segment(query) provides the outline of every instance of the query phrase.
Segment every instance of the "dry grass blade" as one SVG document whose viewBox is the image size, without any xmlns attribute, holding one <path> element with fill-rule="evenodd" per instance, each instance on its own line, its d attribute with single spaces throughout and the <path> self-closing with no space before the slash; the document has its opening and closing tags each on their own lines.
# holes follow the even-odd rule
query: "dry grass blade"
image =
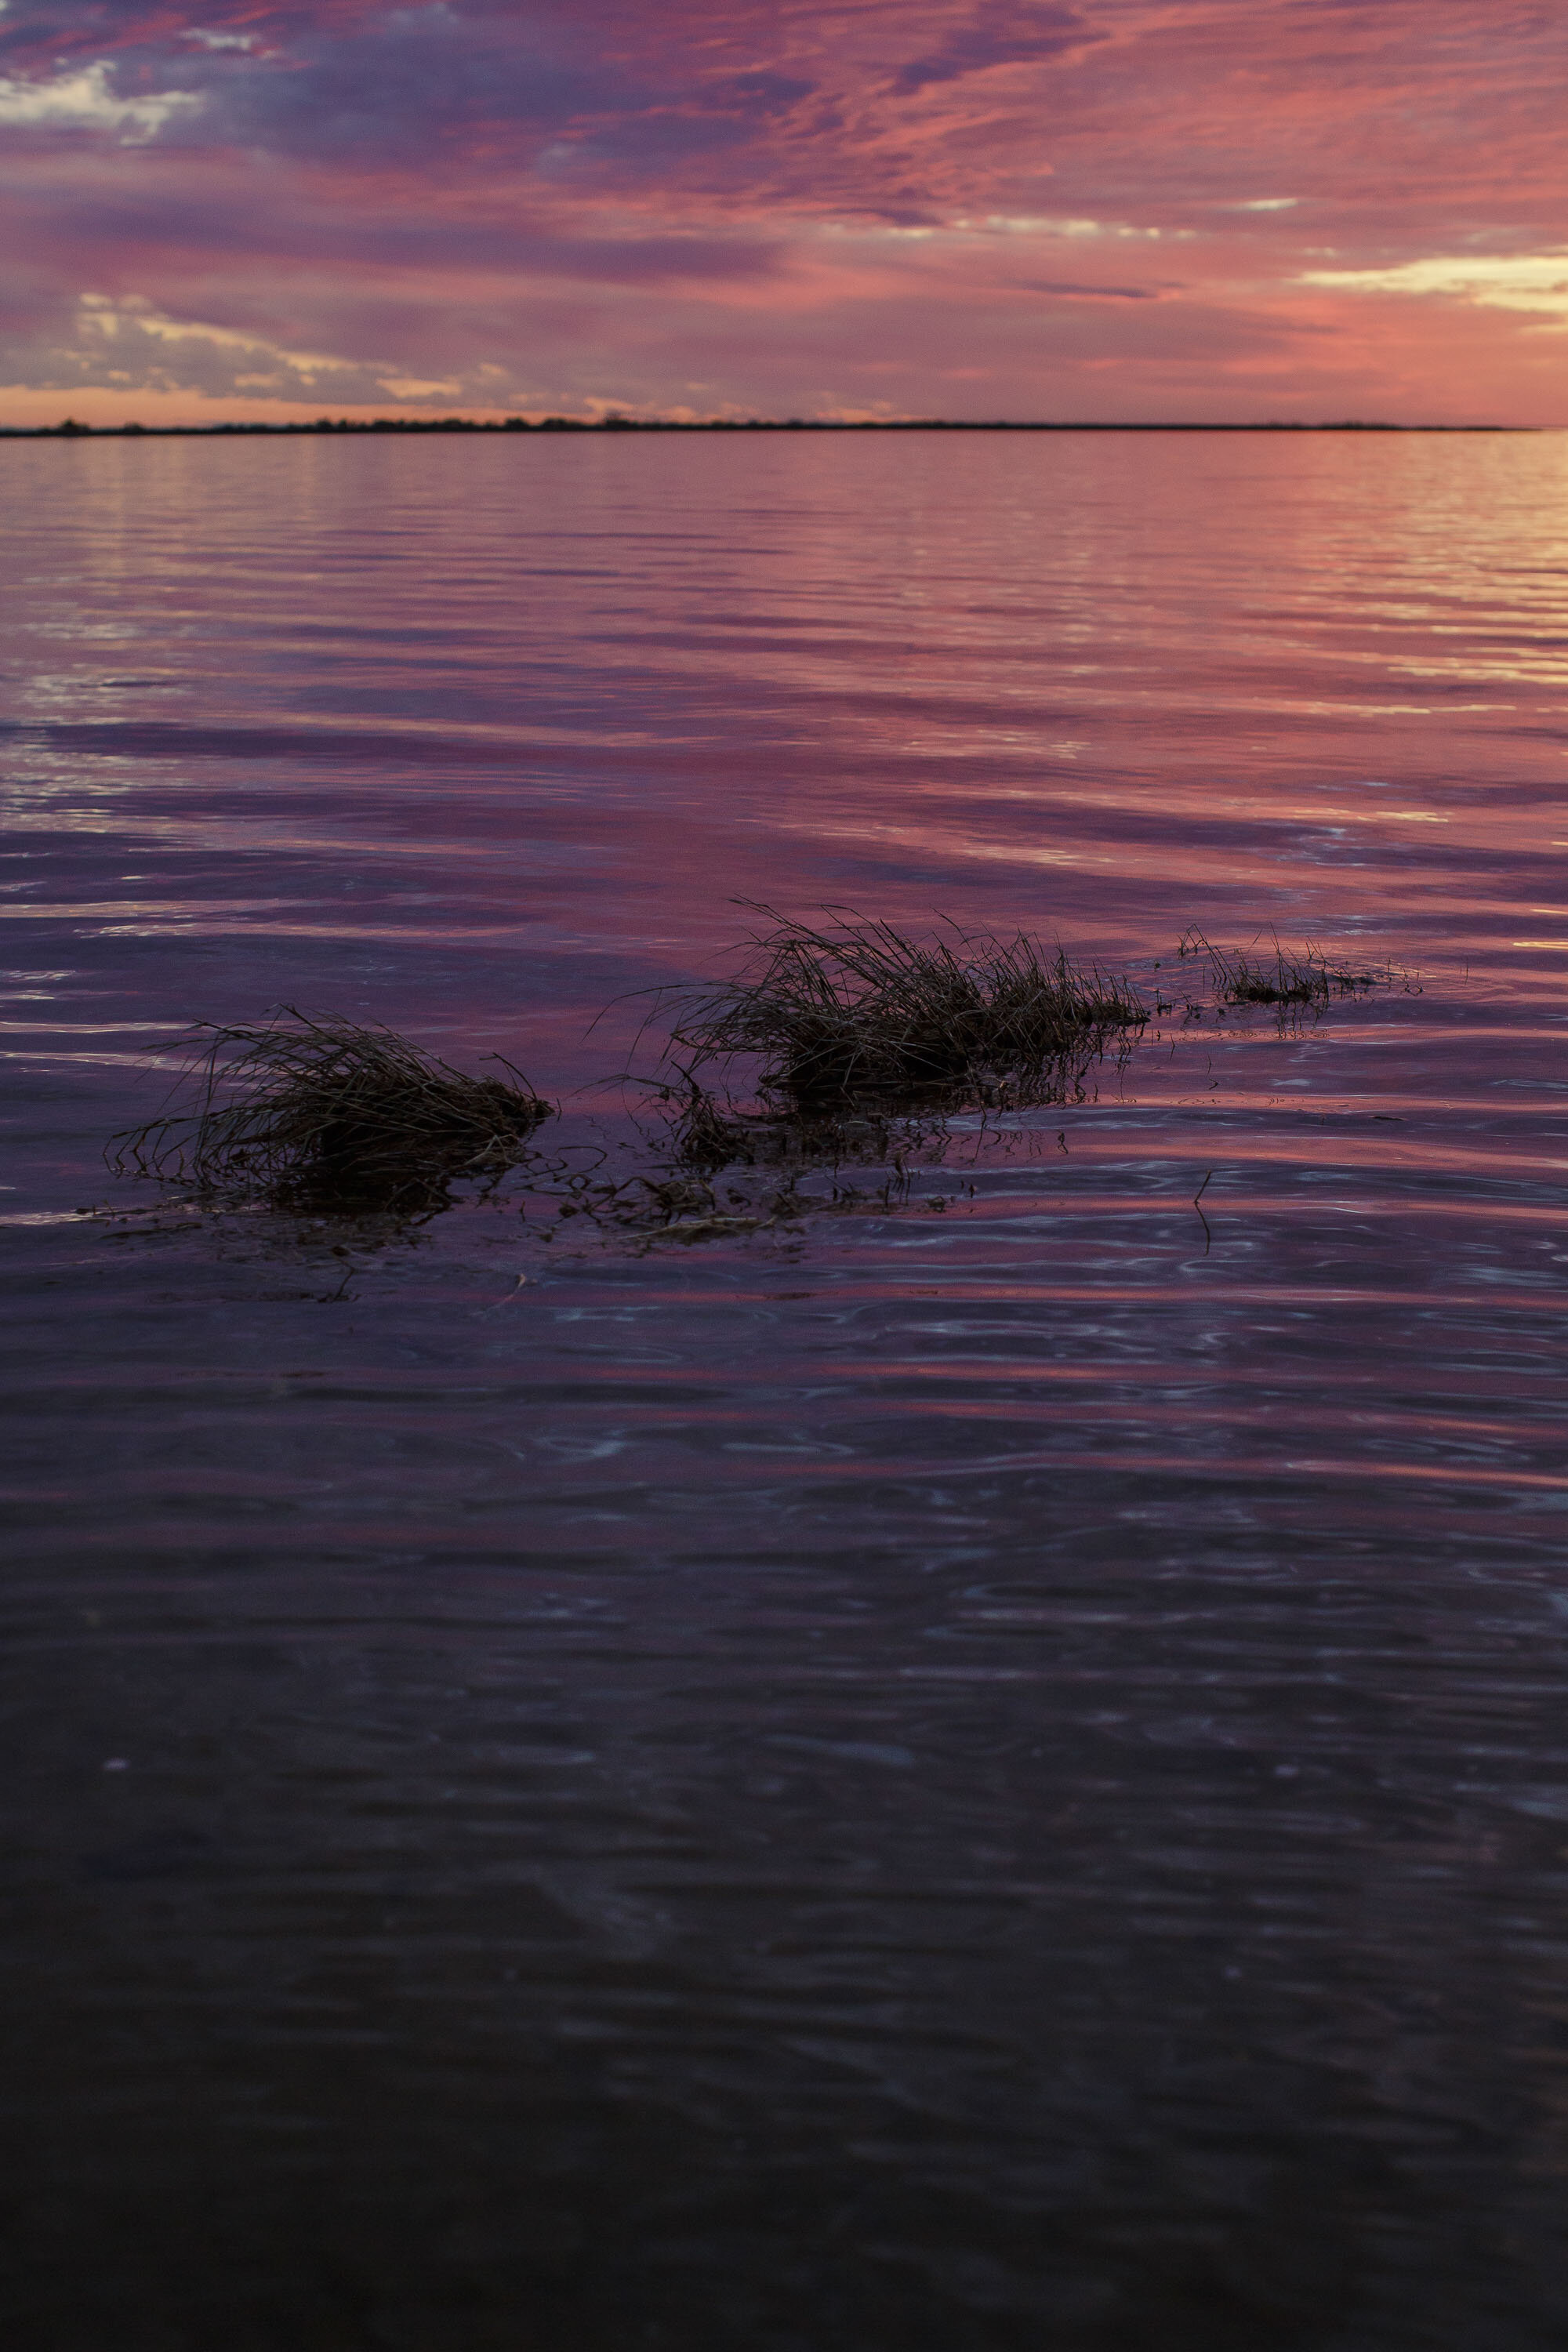
<svg viewBox="0 0 1568 2352">
<path fill-rule="evenodd" d="M 193 1095 L 137 1129 L 115 1139 L 110 1163 L 117 1170 L 185 1182 L 205 1194 L 331 1210 L 410 1213 L 439 1204 L 455 1176 L 500 1174 L 548 1109 L 514 1071 L 508 1079 L 470 1078 L 389 1031 L 288 1007 L 255 1025 L 202 1024 L 193 1034 L 185 1080 Z"/>
<path fill-rule="evenodd" d="M 1021 934 L 1010 939 L 967 935 L 952 926 L 933 940 L 913 940 L 883 921 L 838 920 L 819 928 L 759 908 L 777 927 L 758 940 L 756 958 L 735 980 L 689 996 L 672 1030 L 672 1045 L 693 1069 L 710 1060 L 751 1055 L 763 1062 L 763 1088 L 805 1108 L 870 1099 L 889 1107 L 1004 1076 L 1037 1074 L 1100 1048 L 1112 1035 L 1142 1025 L 1149 1014 L 1123 982 L 1074 966 Z"/>
<path fill-rule="evenodd" d="M 1224 1003 L 1264 1005 L 1285 1009 L 1326 1005 L 1334 996 L 1350 996 L 1394 979 L 1393 971 L 1354 971 L 1334 964 L 1313 945 L 1288 952 L 1274 937 L 1271 956 L 1254 946 L 1250 950 L 1217 948 L 1202 931 L 1193 928 L 1184 934 L 1177 950 L 1180 956 L 1199 958 L 1206 962 L 1213 992 Z"/>
</svg>

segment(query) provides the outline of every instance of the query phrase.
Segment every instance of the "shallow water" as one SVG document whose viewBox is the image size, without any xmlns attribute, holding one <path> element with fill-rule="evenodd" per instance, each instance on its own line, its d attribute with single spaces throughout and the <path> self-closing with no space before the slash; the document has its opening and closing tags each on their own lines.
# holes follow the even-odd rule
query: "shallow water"
<svg viewBox="0 0 1568 2352">
<path fill-rule="evenodd" d="M 8 1656 L 6 2344 L 57 2352 L 876 2347 L 1534 2352 L 1567 2325 L 1568 1460 L 1565 1456 L 1568 445 L 1557 437 L 1177 436 L 9 444 L 5 686 Z M 1028 930 L 1169 985 L 1180 934 L 1309 940 L 1404 977 L 1302 1024 L 1170 1013 L 1078 1102 L 954 1126 L 899 1186 L 685 1244 L 559 1214 L 576 1180 L 658 1163 L 644 989 L 720 969 L 752 921 L 734 899 Z M 409 1233 L 248 1212 L 209 1217 L 103 1171 L 103 1139 L 160 1099 L 146 1056 L 193 1019 L 245 1020 L 282 1001 L 388 1022 L 468 1066 L 508 1052 L 563 1106 L 540 1171 Z"/>
</svg>

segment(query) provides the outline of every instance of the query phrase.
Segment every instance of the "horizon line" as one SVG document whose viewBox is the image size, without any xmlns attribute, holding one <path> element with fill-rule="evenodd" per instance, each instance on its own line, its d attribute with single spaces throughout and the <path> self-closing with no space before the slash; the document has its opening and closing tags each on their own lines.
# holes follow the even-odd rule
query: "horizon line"
<svg viewBox="0 0 1568 2352">
<path fill-rule="evenodd" d="M 869 432 L 1383 433 L 1449 434 L 1538 433 L 1566 428 L 1541 425 L 1402 423 L 1375 419 L 1270 419 L 1241 421 L 973 419 L 930 417 L 861 419 L 749 418 L 679 419 L 633 417 L 613 412 L 595 420 L 548 415 L 535 421 L 516 414 L 499 418 L 435 417 L 317 418 L 310 421 L 222 421 L 202 424 L 94 425 L 68 417 L 53 425 L 0 425 L 0 439 L 67 439 L 410 433 L 585 432 L 590 433 Z"/>
</svg>

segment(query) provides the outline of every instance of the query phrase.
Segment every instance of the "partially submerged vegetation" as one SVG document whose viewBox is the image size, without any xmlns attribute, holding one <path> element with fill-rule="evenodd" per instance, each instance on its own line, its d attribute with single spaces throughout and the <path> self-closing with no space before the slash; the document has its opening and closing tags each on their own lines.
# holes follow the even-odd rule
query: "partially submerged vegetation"
<svg viewBox="0 0 1568 2352">
<path fill-rule="evenodd" d="M 652 1087 L 663 1134 L 642 1133 L 630 1167 L 612 1179 L 602 1149 L 536 1146 L 532 1137 L 551 1109 L 508 1061 L 502 1076 L 470 1077 L 385 1028 L 285 1006 L 256 1024 L 203 1024 L 187 1037 L 184 1076 L 157 1116 L 112 1140 L 112 1168 L 184 1185 L 195 1203 L 416 1221 L 447 1205 L 458 1179 L 492 1186 L 510 1169 L 524 1172 L 525 1196 L 626 1234 L 685 1240 L 789 1225 L 804 1212 L 906 1206 L 916 1165 L 941 1165 L 952 1117 L 1085 1100 L 1099 1057 L 1127 1055 L 1154 1018 L 1178 1011 L 1146 976 L 1147 1004 L 1128 979 L 1074 963 L 1022 934 L 998 938 L 942 925 L 933 938 L 914 939 L 887 923 L 825 910 L 821 922 L 789 921 L 756 907 L 770 921 L 733 978 L 658 993 L 673 1015 Z M 1316 949 L 1224 949 L 1192 929 L 1178 948 L 1203 975 L 1202 993 L 1179 1009 L 1191 1021 L 1211 1007 L 1269 1008 L 1281 1025 L 1404 977 L 1390 968 L 1357 971 Z"/>
<path fill-rule="evenodd" d="M 919 1109 L 912 1105 L 804 1107 L 794 1101 L 741 1104 L 718 1097 L 688 1074 L 680 1085 L 658 1089 L 670 1126 L 673 1160 L 680 1165 L 708 1172 L 740 1167 L 784 1172 L 807 1164 L 878 1162 L 896 1157 L 943 1130 L 941 1114 L 923 1100 Z"/>
<path fill-rule="evenodd" d="M 1356 995 L 1396 978 L 1392 969 L 1356 971 L 1334 961 L 1310 944 L 1296 951 L 1283 949 L 1277 937 L 1270 940 L 1271 952 L 1259 950 L 1256 940 L 1250 950 L 1215 947 L 1200 929 L 1191 928 L 1179 941 L 1178 955 L 1198 959 L 1206 968 L 1211 992 L 1223 1003 L 1238 1006 L 1259 1005 L 1286 1009 L 1326 1006 L 1333 998 Z"/>
<path fill-rule="evenodd" d="M 284 1008 L 258 1024 L 204 1024 L 192 1034 L 185 1080 L 191 1100 L 115 1139 L 115 1170 L 176 1181 L 213 1198 L 259 1200 L 281 1207 L 412 1214 L 443 1205 L 454 1178 L 499 1176 L 515 1160 L 549 1108 L 507 1063 L 508 1078 L 471 1078 L 384 1028 Z"/>
<path fill-rule="evenodd" d="M 1037 1086 L 1045 1098 L 1061 1098 L 1070 1070 L 1149 1020 L 1149 1012 L 1124 981 L 1071 965 L 1059 949 L 1053 956 L 1021 933 L 1009 940 L 965 933 L 950 925 L 933 940 L 916 940 L 882 921 L 844 920 L 820 927 L 775 919 L 750 963 L 729 982 L 689 994 L 672 1026 L 669 1058 L 693 1090 L 692 1139 L 700 1136 L 698 1071 L 743 1056 L 760 1060 L 762 1092 L 795 1114 L 834 1115 L 858 1105 L 885 1109 L 914 1108 L 934 1097 L 1011 1079 Z"/>
<path fill-rule="evenodd" d="M 529 1152 L 522 1213 L 545 1213 L 532 1230 L 546 1244 L 592 1229 L 639 1245 L 799 1232 L 805 1217 L 872 1215 L 912 1206 L 918 1196 L 932 1210 L 945 1210 L 948 1195 L 917 1192 L 921 1171 L 940 1168 L 949 1132 L 941 1119 L 846 1119 L 841 1123 L 793 1121 L 780 1115 L 730 1112 L 693 1147 L 687 1128 L 689 1101 L 677 1108 L 673 1097 L 665 1103 L 666 1136 L 640 1135 L 653 1163 L 616 1173 L 606 1152 L 566 1146 Z"/>
</svg>

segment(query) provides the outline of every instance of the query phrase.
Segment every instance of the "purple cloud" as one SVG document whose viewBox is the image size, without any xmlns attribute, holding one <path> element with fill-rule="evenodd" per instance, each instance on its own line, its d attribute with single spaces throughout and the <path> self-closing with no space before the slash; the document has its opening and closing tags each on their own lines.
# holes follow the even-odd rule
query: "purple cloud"
<svg viewBox="0 0 1568 2352">
<path fill-rule="evenodd" d="M 906 95 L 1001 66 L 1035 62 L 1105 37 L 1105 34 L 1089 28 L 1074 9 L 1050 5 L 1015 5 L 1015 0 L 982 0 L 966 20 L 951 27 L 936 48 L 904 64 L 894 77 L 892 88 Z"/>
</svg>

